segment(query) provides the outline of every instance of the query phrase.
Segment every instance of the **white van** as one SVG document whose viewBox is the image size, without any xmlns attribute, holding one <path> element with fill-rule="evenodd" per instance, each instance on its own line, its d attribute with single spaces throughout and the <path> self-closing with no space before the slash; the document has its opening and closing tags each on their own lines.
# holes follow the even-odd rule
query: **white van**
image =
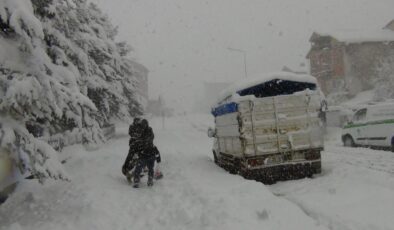
<svg viewBox="0 0 394 230">
<path fill-rule="evenodd" d="M 380 103 L 382 104 L 369 105 L 357 110 L 352 119 L 343 127 L 342 136 L 343 145 L 349 147 L 362 146 L 384 149 L 393 149 L 394 145 L 394 103 Z"/>
</svg>

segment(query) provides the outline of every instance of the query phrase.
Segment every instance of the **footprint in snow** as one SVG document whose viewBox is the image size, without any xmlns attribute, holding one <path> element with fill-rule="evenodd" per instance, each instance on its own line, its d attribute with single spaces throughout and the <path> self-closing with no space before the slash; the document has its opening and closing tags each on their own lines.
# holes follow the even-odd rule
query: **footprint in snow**
<svg viewBox="0 0 394 230">
<path fill-rule="evenodd" d="M 258 211 L 256 212 L 258 219 L 262 220 L 266 220 L 269 219 L 269 212 L 268 214 L 267 210 L 264 209 L 263 211 Z"/>
</svg>

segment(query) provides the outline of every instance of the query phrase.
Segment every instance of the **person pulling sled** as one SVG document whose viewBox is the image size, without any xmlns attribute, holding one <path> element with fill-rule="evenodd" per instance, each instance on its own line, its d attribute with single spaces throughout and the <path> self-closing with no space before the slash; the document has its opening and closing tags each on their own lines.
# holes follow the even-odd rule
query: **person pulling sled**
<svg viewBox="0 0 394 230">
<path fill-rule="evenodd" d="M 130 183 L 132 178 L 134 179 L 134 186 L 132 187 L 138 188 L 140 183 L 141 173 L 146 166 L 148 170 L 148 186 L 153 186 L 153 178 L 156 176 L 157 179 L 161 179 L 162 175 L 160 171 L 154 172 L 155 161 L 160 164 L 161 160 L 160 153 L 157 148 L 153 143 L 154 135 L 151 127 L 149 127 L 148 121 L 144 119 L 135 118 L 132 125 L 130 125 L 129 130 L 130 139 L 129 144 L 129 152 L 122 169 L 123 173 L 127 178 Z M 132 173 L 129 172 L 135 169 Z"/>
</svg>

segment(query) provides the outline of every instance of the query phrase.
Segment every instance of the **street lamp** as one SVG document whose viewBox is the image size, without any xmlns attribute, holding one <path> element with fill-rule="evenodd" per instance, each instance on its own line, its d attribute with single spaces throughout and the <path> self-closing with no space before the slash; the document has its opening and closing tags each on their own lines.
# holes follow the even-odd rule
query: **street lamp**
<svg viewBox="0 0 394 230">
<path fill-rule="evenodd" d="M 244 62 L 244 68 L 245 74 L 245 78 L 247 78 L 247 72 L 246 57 L 246 51 L 244 50 L 234 48 L 228 47 L 227 49 L 231 51 L 238 52 L 243 54 Z"/>
</svg>

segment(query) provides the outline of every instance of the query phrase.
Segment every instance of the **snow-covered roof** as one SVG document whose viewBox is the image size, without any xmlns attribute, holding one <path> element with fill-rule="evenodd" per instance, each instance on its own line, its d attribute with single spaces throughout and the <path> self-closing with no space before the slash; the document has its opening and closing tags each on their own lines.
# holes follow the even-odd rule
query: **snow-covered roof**
<svg viewBox="0 0 394 230">
<path fill-rule="evenodd" d="M 253 75 L 251 78 L 243 79 L 234 83 L 220 93 L 219 99 L 218 102 L 219 102 L 241 90 L 273 80 L 277 79 L 280 80 L 285 80 L 290 81 L 310 83 L 315 84 L 317 85 L 317 81 L 315 77 L 308 75 L 300 74 L 296 74 L 288 72 L 273 72 L 275 73 L 270 73 Z"/>
<path fill-rule="evenodd" d="M 349 108 L 357 108 L 361 106 L 361 107 L 373 101 L 374 93 L 374 91 L 372 90 L 367 90 L 369 91 L 364 91 L 357 94 L 356 96 L 349 100 L 340 104 L 343 106 Z"/>
<path fill-rule="evenodd" d="M 380 29 L 376 30 L 354 30 L 332 31 L 328 32 L 322 31 L 317 31 L 313 34 L 315 34 L 319 36 L 328 36 L 332 37 L 341 42 L 350 43 L 376 42 L 385 42 L 394 41 L 394 31 L 387 29 Z"/>
<path fill-rule="evenodd" d="M 394 19 L 390 21 L 383 29 L 386 29 L 394 31 Z"/>
<path fill-rule="evenodd" d="M 369 90 L 367 91 L 363 91 L 357 94 L 356 96 L 349 100 L 340 104 L 338 107 L 346 108 L 351 109 L 359 109 L 368 107 L 369 108 L 379 107 L 383 106 L 392 107 L 394 106 L 394 100 L 392 99 L 388 99 L 381 101 L 375 101 L 374 98 L 374 90 Z M 334 106 L 330 106 L 331 109 Z"/>
</svg>

